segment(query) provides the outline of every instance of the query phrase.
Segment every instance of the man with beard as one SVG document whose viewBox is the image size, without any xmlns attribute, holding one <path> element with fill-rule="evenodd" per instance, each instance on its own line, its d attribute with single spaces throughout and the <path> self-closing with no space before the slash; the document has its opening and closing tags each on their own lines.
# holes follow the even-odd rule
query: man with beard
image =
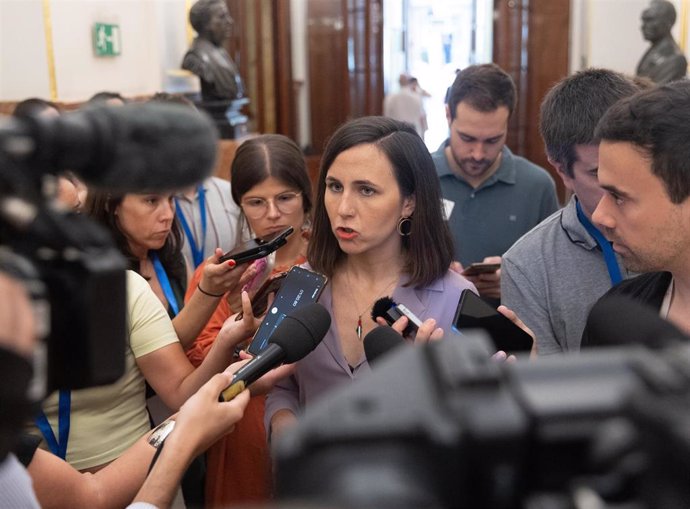
<svg viewBox="0 0 690 509">
<path fill-rule="evenodd" d="M 690 333 L 690 146 L 687 141 L 690 136 L 690 81 L 678 81 L 641 92 L 614 105 L 603 117 L 597 127 L 596 135 L 600 139 L 598 180 L 605 193 L 592 215 L 592 221 L 599 226 L 629 270 L 647 273 L 625 281 L 612 288 L 603 298 L 611 294 L 625 294 L 658 310 L 662 318 L 666 318 L 686 333 Z M 587 346 L 594 343 L 585 330 L 582 345 Z"/>
<path fill-rule="evenodd" d="M 461 268 L 475 262 L 500 262 L 500 257 L 521 236 L 558 209 L 554 180 L 546 171 L 523 158 L 514 155 L 505 145 L 509 118 L 516 104 L 515 84 L 510 76 L 493 63 L 469 67 L 458 73 L 449 93 L 446 114 L 451 135 L 432 156 L 440 179 L 446 214 L 455 244 L 455 257 Z M 482 296 L 495 300 L 500 299 L 500 268 L 496 272 L 467 276 L 475 285 Z"/>
</svg>

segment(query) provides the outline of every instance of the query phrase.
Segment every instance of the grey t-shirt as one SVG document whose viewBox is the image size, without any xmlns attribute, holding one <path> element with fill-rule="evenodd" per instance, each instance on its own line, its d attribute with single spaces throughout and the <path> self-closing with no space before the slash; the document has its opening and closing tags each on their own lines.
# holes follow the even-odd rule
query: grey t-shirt
<svg viewBox="0 0 690 509">
<path fill-rule="evenodd" d="M 572 198 L 566 207 L 552 215 L 516 242 L 503 256 L 501 282 L 502 303 L 514 311 L 535 334 L 537 338 L 538 354 L 545 355 L 566 352 L 578 352 L 588 313 L 595 302 L 613 286 L 602 251 L 577 218 L 576 199 Z M 627 271 L 617 256 L 622 277 L 627 278 L 635 274 Z"/>
<path fill-rule="evenodd" d="M 503 147 L 501 164 L 492 176 L 475 189 L 463 179 L 455 175 L 450 168 L 444 152 L 447 140 L 432 156 L 440 181 L 442 194 L 448 208 L 453 207 L 447 221 L 454 239 L 455 251 L 455 260 L 459 260 L 464 266 L 474 262 L 479 262 L 488 256 L 503 255 L 517 239 L 559 208 L 553 179 L 546 170 L 521 157 L 513 155 L 507 147 Z"/>
</svg>

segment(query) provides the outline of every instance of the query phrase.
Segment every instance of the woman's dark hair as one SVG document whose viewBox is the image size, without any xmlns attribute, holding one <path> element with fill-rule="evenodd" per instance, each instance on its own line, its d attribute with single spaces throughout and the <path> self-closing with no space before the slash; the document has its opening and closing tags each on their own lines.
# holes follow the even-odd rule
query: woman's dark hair
<svg viewBox="0 0 690 509">
<path fill-rule="evenodd" d="M 248 140 L 242 143 L 237 150 L 232 163 L 230 173 L 231 191 L 233 200 L 241 207 L 241 199 L 249 190 L 269 177 L 273 177 L 287 185 L 295 188 L 302 193 L 304 214 L 309 215 L 312 208 L 312 189 L 303 154 L 297 144 L 286 136 L 274 134 L 265 134 Z"/>
<path fill-rule="evenodd" d="M 344 255 L 331 229 L 324 202 L 326 176 L 335 159 L 345 151 L 361 144 L 373 144 L 387 157 L 394 169 L 394 174 L 403 197 L 415 196 L 415 207 L 409 236 L 402 237 L 402 246 L 406 253 L 405 271 L 410 277 L 409 286 L 424 286 L 443 276 L 449 268 L 453 254 L 453 241 L 444 217 L 439 182 L 432 159 L 424 143 L 411 125 L 383 117 L 364 117 L 349 122 L 340 127 L 328 142 L 321 163 L 314 211 L 313 228 L 307 255 L 308 260 L 313 269 L 331 277 Z"/>
<path fill-rule="evenodd" d="M 84 212 L 110 231 L 117 246 L 128 261 L 130 269 L 140 274 L 139 261 L 132 253 L 127 239 L 119 227 L 115 213 L 116 209 L 122 202 L 125 196 L 124 194 L 113 194 L 103 191 L 89 188 Z M 164 246 L 157 251 L 160 260 L 171 280 L 179 282 L 182 288 L 186 288 L 186 267 L 182 253 L 183 237 L 176 215 L 170 233 L 166 239 Z"/>
</svg>

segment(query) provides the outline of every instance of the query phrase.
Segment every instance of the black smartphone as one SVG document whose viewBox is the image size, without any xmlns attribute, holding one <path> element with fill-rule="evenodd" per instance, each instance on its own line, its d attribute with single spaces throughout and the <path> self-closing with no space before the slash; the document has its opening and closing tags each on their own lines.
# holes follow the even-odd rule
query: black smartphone
<svg viewBox="0 0 690 509">
<path fill-rule="evenodd" d="M 317 301 L 327 281 L 324 275 L 296 266 L 288 271 L 286 277 L 282 279 L 282 283 L 275 297 L 262 322 L 258 328 L 247 349 L 250 354 L 257 355 L 265 349 L 272 334 L 285 316 L 302 306 Z"/>
<path fill-rule="evenodd" d="M 284 278 L 288 275 L 287 271 L 272 275 L 268 278 L 257 291 L 255 295 L 251 298 L 252 304 L 252 312 L 255 317 L 262 316 L 265 312 L 267 307 L 269 295 L 272 293 L 277 293 L 281 286 Z M 243 318 L 243 312 L 239 312 L 235 320 L 238 321 Z"/>
<path fill-rule="evenodd" d="M 477 328 L 485 330 L 490 336 L 497 350 L 502 350 L 509 353 L 531 352 L 533 342 L 531 336 L 524 331 L 470 290 L 463 290 L 454 318 L 453 327 L 458 333 L 468 329 Z"/>
<path fill-rule="evenodd" d="M 468 276 L 472 276 L 481 274 L 492 273 L 496 272 L 502 265 L 499 263 L 490 263 L 478 262 L 471 264 L 463 270 L 462 275 Z"/>
<path fill-rule="evenodd" d="M 294 232 L 293 227 L 289 227 L 284 230 L 268 238 L 263 239 L 256 238 L 246 242 L 225 254 L 220 258 L 219 262 L 224 262 L 233 259 L 238 265 L 253 261 L 257 259 L 265 257 L 287 243 L 287 237 Z"/>
</svg>

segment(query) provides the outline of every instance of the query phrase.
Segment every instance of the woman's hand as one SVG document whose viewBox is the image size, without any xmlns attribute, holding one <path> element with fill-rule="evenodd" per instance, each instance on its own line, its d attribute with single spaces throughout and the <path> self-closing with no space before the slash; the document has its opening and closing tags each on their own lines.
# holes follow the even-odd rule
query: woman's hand
<svg viewBox="0 0 690 509">
<path fill-rule="evenodd" d="M 249 386 L 250 391 L 252 396 L 266 394 L 272 389 L 274 385 L 294 372 L 296 368 L 296 364 L 283 364 L 269 371 Z M 227 370 L 235 370 L 234 366 L 237 365 L 241 366 L 252 360 L 253 356 L 245 351 L 240 351 L 239 355 L 241 360 L 238 362 L 231 365 Z"/>
<path fill-rule="evenodd" d="M 232 315 L 226 319 L 217 336 L 217 341 L 221 341 L 225 343 L 229 346 L 233 347 L 244 341 L 253 335 L 261 322 L 259 318 L 254 317 L 251 306 L 251 302 L 247 292 L 241 292 L 242 313 L 243 315 L 241 320 L 236 320 L 236 315 Z"/>
<path fill-rule="evenodd" d="M 496 310 L 509 319 L 516 325 L 528 334 L 532 338 L 533 344 L 530 355 L 531 358 L 536 358 L 538 354 L 537 347 L 537 343 L 535 335 L 531 329 L 525 325 L 523 321 L 516 315 L 516 313 L 504 305 L 500 305 Z"/>
<path fill-rule="evenodd" d="M 221 296 L 226 293 L 242 287 L 242 279 L 248 267 L 248 264 L 243 264 L 238 267 L 233 259 L 223 262 L 218 261 L 223 255 L 223 251 L 218 247 L 214 254 L 207 259 L 203 270 L 203 274 L 199 284 L 203 294 L 215 296 Z"/>
<path fill-rule="evenodd" d="M 436 327 L 436 319 L 430 318 L 423 322 L 417 331 L 414 340 L 414 344 L 422 344 L 442 339 L 444 335 L 444 332 L 442 328 Z M 406 316 L 402 316 L 391 325 L 391 327 L 402 336 L 405 329 L 409 325 L 409 320 Z M 380 325 L 387 326 L 388 324 L 383 317 L 377 317 L 376 322 Z"/>
<path fill-rule="evenodd" d="M 171 436 L 181 437 L 192 444 L 197 453 L 203 452 L 221 437 L 232 431 L 236 422 L 240 420 L 249 401 L 249 391 L 244 391 L 228 402 L 218 402 L 218 396 L 231 382 L 233 376 L 229 373 L 219 373 L 212 378 L 184 403 L 176 417 L 175 430 Z"/>
</svg>

